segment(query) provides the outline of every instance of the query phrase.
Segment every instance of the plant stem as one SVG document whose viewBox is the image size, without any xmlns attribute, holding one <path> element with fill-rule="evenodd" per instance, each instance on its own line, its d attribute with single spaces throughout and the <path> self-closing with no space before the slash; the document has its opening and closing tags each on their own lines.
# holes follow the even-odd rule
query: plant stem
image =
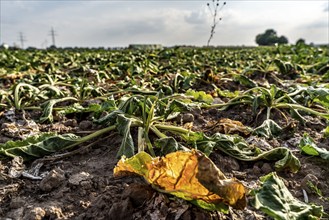
<svg viewBox="0 0 329 220">
<path fill-rule="evenodd" d="M 101 135 L 110 131 L 114 130 L 116 127 L 116 125 L 112 125 L 112 126 L 107 127 L 97 131 L 93 133 L 86 136 L 82 137 L 75 143 L 64 148 L 63 149 L 63 150 L 68 149 L 69 149 L 82 143 L 92 139 Z"/>
<path fill-rule="evenodd" d="M 267 118 L 266 116 L 267 120 L 271 118 L 270 117 L 271 107 L 267 107 Z"/>
<path fill-rule="evenodd" d="M 194 132 L 181 127 L 174 126 L 170 125 L 158 124 L 153 125 L 155 126 L 155 128 L 166 130 L 173 132 L 182 133 L 180 134 L 185 134 L 194 133 Z"/>
<path fill-rule="evenodd" d="M 249 104 L 250 102 L 251 101 L 243 100 L 242 101 L 238 101 L 232 102 L 223 103 L 208 105 L 204 105 L 200 107 L 203 108 L 207 108 L 205 109 L 212 108 L 225 107 L 227 106 L 241 104 Z"/>
<path fill-rule="evenodd" d="M 329 113 L 323 113 L 319 112 L 307 107 L 297 104 L 296 104 L 281 103 L 277 104 L 271 107 L 274 108 L 290 108 L 304 111 L 310 113 L 314 115 L 319 116 L 328 120 L 329 120 Z"/>
<path fill-rule="evenodd" d="M 149 127 L 151 128 L 150 129 L 160 138 L 166 138 L 167 136 L 161 132 L 153 125 Z"/>
</svg>

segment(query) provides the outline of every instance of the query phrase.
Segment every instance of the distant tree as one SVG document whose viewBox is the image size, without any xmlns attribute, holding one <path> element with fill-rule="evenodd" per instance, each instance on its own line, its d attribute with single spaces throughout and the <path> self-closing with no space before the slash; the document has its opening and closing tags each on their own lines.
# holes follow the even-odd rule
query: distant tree
<svg viewBox="0 0 329 220">
<path fill-rule="evenodd" d="M 283 44 L 287 44 L 288 43 L 288 39 L 284 36 L 280 36 L 278 39 L 278 42 L 276 43 Z"/>
<path fill-rule="evenodd" d="M 288 39 L 284 36 L 282 36 L 278 37 L 276 31 L 272 29 L 269 29 L 265 31 L 266 32 L 262 34 L 258 34 L 256 37 L 256 43 L 259 45 L 273 45 L 277 43 L 280 44 L 286 44 L 288 43 Z"/>
<path fill-rule="evenodd" d="M 303 44 L 305 45 L 306 43 L 305 39 L 300 38 L 300 40 L 299 38 L 296 42 L 296 45 Z"/>
</svg>

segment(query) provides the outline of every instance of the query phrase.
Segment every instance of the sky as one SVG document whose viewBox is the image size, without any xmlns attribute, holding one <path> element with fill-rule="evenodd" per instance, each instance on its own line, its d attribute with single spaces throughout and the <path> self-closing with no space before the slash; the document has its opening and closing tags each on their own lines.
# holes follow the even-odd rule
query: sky
<svg viewBox="0 0 329 220">
<path fill-rule="evenodd" d="M 40 48 L 44 48 L 52 45 L 51 28 L 55 30 L 55 46 L 60 47 L 125 47 L 131 44 L 161 44 L 165 46 L 186 45 L 205 46 L 208 40 L 212 23 L 212 16 L 211 11 L 207 6 L 208 1 L 212 6 L 212 0 L 136 0 L 132 1 L 126 0 L 117 1 L 109 0 L 19 0 L 0 0 L 0 44 L 5 43 L 11 46 L 16 45 L 21 46 L 20 33 L 22 33 L 25 48 L 30 46 Z M 217 23 L 214 36 L 210 43 L 211 45 L 234 46 L 256 46 L 255 39 L 256 35 L 264 32 L 268 29 L 274 29 L 278 36 L 285 35 L 292 44 L 301 38 L 305 39 L 306 43 L 329 44 L 329 0 L 274 0 L 229 0 L 218 14 L 223 19 Z M 221 6 L 224 1 L 218 1 Z"/>
</svg>

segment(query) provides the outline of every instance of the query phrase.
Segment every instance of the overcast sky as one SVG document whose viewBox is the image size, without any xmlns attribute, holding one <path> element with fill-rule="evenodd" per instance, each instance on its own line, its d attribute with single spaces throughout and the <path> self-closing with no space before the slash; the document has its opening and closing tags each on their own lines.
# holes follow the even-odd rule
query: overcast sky
<svg viewBox="0 0 329 220">
<path fill-rule="evenodd" d="M 126 0 L 117 1 L 107 0 L 83 0 L 68 1 L 64 0 L 41 0 L 37 1 L 29 0 L 1 0 L 1 9 L 0 44 L 5 43 L 11 45 L 15 43 L 20 45 L 19 35 L 21 31 L 25 39 L 24 47 L 31 46 L 41 48 L 52 45 L 50 31 L 53 26 L 56 33 L 56 46 L 61 47 L 79 46 L 86 47 L 97 47 L 102 46 L 106 47 L 125 46 L 132 43 L 155 43 L 167 46 L 180 45 L 195 45 L 199 46 L 206 45 L 210 32 L 211 20 L 211 14 L 205 0 L 193 1 L 183 0 L 179 1 L 143 0 L 130 1 Z M 255 36 L 270 28 L 274 29 L 279 36 L 283 35 L 287 37 L 290 43 L 294 43 L 300 38 L 305 39 L 307 43 L 312 43 L 318 44 L 329 43 L 329 0 L 292 1 L 282 0 L 258 0 L 254 1 L 244 0 L 228 0 L 220 14 L 223 19 L 218 25 L 211 45 L 255 45 Z"/>
</svg>

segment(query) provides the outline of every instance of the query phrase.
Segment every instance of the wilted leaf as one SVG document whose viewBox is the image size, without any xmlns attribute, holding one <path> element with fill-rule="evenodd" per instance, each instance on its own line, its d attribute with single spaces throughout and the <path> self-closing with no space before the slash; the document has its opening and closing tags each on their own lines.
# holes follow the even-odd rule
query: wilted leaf
<svg viewBox="0 0 329 220">
<path fill-rule="evenodd" d="M 254 129 L 254 133 L 260 136 L 267 138 L 272 138 L 280 133 L 281 133 L 282 129 L 277 123 L 270 119 L 267 119 L 258 127 Z"/>
<path fill-rule="evenodd" d="M 274 161 L 277 160 L 275 164 L 275 169 L 279 171 L 282 170 L 289 170 L 294 173 L 295 173 L 299 170 L 301 166 L 300 162 L 297 157 L 293 155 L 291 151 L 289 149 L 282 147 L 278 147 L 280 148 L 275 148 L 271 150 L 264 152 L 256 157 L 258 159 L 256 160 L 263 159 Z"/>
<path fill-rule="evenodd" d="M 208 155 L 215 149 L 221 150 L 229 155 L 241 160 L 243 160 L 247 159 L 251 156 L 256 155 L 260 152 L 257 148 L 249 146 L 242 137 L 241 137 L 237 135 L 227 135 L 219 133 L 216 133 L 209 137 L 201 133 L 196 133 L 199 135 L 194 135 L 195 137 L 195 144 L 197 148 L 197 149 L 201 150 L 207 154 Z"/>
<path fill-rule="evenodd" d="M 97 120 L 94 121 L 95 123 L 108 126 L 111 125 L 115 124 L 118 116 L 119 114 L 123 114 L 124 113 L 120 110 L 115 110 L 113 111 L 107 115 L 106 115 L 102 117 Z"/>
<path fill-rule="evenodd" d="M 323 137 L 328 138 L 329 136 L 329 126 L 327 126 L 323 131 Z"/>
<path fill-rule="evenodd" d="M 144 104 L 144 96 L 136 95 L 129 97 L 122 97 L 119 101 L 118 109 L 125 113 L 130 115 L 141 116 L 142 114 L 142 107 L 145 103 L 145 106 L 151 106 L 152 104 L 149 99 L 146 99 Z"/>
<path fill-rule="evenodd" d="M 321 104 L 328 109 L 329 109 L 329 88 L 318 88 L 308 87 L 307 92 L 308 90 L 308 92 L 314 100 L 316 102 Z"/>
<path fill-rule="evenodd" d="M 165 155 L 169 153 L 184 149 L 184 147 L 180 144 L 172 137 L 164 137 L 166 138 L 157 139 L 154 143 L 155 147 L 159 148 L 161 153 L 161 154 Z"/>
<path fill-rule="evenodd" d="M 306 133 L 305 133 L 299 144 L 299 146 L 302 152 L 308 155 L 315 156 L 319 156 L 324 159 L 327 160 L 329 160 L 329 151 L 323 148 L 317 147 L 317 146 L 313 139 Z"/>
<path fill-rule="evenodd" d="M 63 114 L 63 115 L 67 114 L 78 113 L 88 112 L 92 112 L 95 114 L 93 115 L 98 115 L 103 112 L 108 111 L 113 111 L 117 109 L 114 100 L 109 100 L 100 104 L 92 103 L 85 107 L 78 103 L 74 103 L 73 105 L 64 107 L 63 110 L 58 111 L 59 114 Z"/>
<path fill-rule="evenodd" d="M 214 192 L 218 195 L 231 206 L 237 209 L 244 209 L 246 206 L 245 189 L 243 185 L 238 181 L 234 179 L 226 179 L 225 175 L 216 167 L 210 159 L 203 154 L 197 154 L 199 163 L 198 168 L 197 178 L 201 184 L 207 188 L 210 192 Z"/>
<path fill-rule="evenodd" d="M 20 156 L 25 160 L 33 159 L 48 155 L 66 148 L 67 147 L 80 141 L 80 137 L 73 134 L 69 134 L 57 135 L 50 133 L 45 133 L 38 135 L 29 137 L 22 141 L 9 141 L 4 144 L 0 144 L 0 154 L 11 157 Z"/>
<path fill-rule="evenodd" d="M 311 204 L 309 205 L 300 201 L 293 197 L 280 178 L 274 173 L 267 174 L 269 175 L 261 177 L 261 187 L 253 191 L 252 194 L 255 196 L 252 204 L 256 209 L 260 209 L 267 214 L 272 217 L 276 219 L 284 220 L 288 219 L 292 220 L 303 219 L 317 219 L 321 218 L 323 211 L 322 206 L 318 206 Z"/>
<path fill-rule="evenodd" d="M 249 78 L 241 74 L 234 74 L 233 76 L 234 80 L 239 82 L 241 84 L 248 87 L 252 88 L 257 86 L 257 84 Z"/>
<path fill-rule="evenodd" d="M 246 206 L 245 195 L 245 188 L 240 182 L 235 179 L 227 179 L 221 171 L 214 165 L 210 159 L 200 152 L 194 151 L 191 152 L 177 151 L 160 158 L 153 158 L 145 152 L 141 152 L 128 159 L 122 158 L 114 169 L 114 176 L 126 175 L 127 172 L 137 174 L 142 176 L 155 188 L 162 192 L 168 193 L 189 201 L 207 210 L 213 210 L 228 211 L 227 204 L 237 208 L 242 209 Z"/>
<path fill-rule="evenodd" d="M 169 107 L 166 108 L 163 115 L 165 119 L 171 119 L 177 116 L 179 113 L 187 111 L 191 111 L 192 109 L 189 105 L 185 103 L 174 99 L 173 101 L 169 103 Z"/>
<path fill-rule="evenodd" d="M 43 108 L 43 112 L 41 117 L 40 118 L 40 122 L 44 122 L 46 121 L 53 122 L 53 113 L 52 113 L 54 105 L 61 102 L 68 101 L 77 101 L 77 99 L 72 97 L 64 97 L 66 98 L 56 99 L 52 99 L 47 101 L 40 106 Z"/>
<path fill-rule="evenodd" d="M 120 114 L 118 115 L 117 116 L 117 131 L 118 129 L 120 136 L 121 134 L 123 138 L 118 152 L 117 155 L 117 157 L 124 155 L 128 157 L 132 157 L 130 156 L 134 155 L 134 144 L 133 139 L 130 132 L 130 129 L 132 121 L 128 118 L 123 115 L 124 114 Z"/>
<path fill-rule="evenodd" d="M 204 152 L 208 155 L 214 149 L 218 149 L 235 158 L 239 160 L 248 161 L 255 161 L 263 159 L 273 161 L 277 161 L 275 164 L 275 168 L 278 170 L 288 169 L 292 172 L 297 172 L 300 167 L 300 163 L 298 159 L 293 155 L 289 149 L 283 147 L 275 148 L 271 150 L 267 151 L 263 151 L 248 144 L 242 137 L 235 135 L 228 135 L 216 133 L 210 137 L 203 135 L 202 139 L 196 140 L 196 147 Z"/>
<path fill-rule="evenodd" d="M 305 123 L 307 120 L 299 113 L 297 109 L 290 108 L 290 113 L 293 118 L 297 120 L 302 124 L 306 124 Z"/>
</svg>

